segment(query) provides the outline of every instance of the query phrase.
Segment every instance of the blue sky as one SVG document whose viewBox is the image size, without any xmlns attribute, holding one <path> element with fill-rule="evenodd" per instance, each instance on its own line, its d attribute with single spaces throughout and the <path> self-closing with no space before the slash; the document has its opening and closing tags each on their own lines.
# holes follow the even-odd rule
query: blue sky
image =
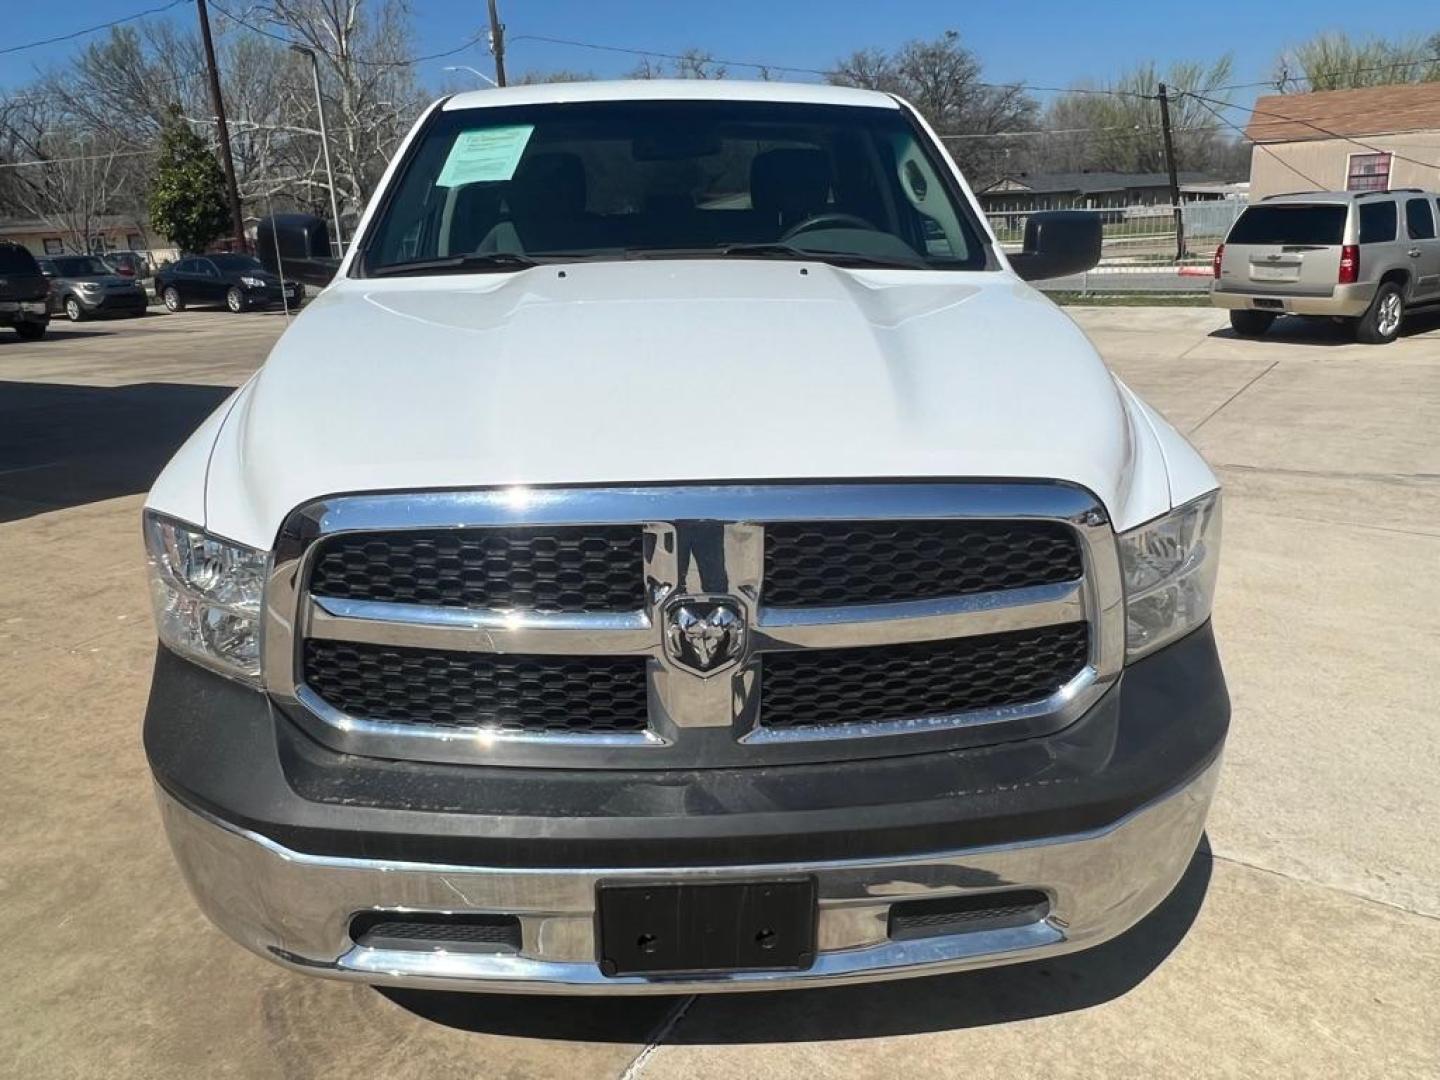
<svg viewBox="0 0 1440 1080">
<path fill-rule="evenodd" d="M 570 68 L 618 77 L 634 66 L 635 57 L 523 40 L 531 34 L 670 52 L 698 46 L 724 58 L 823 68 L 858 46 L 891 46 L 953 28 L 982 59 L 988 79 L 1063 86 L 1080 79 L 1105 80 L 1137 60 L 1207 59 L 1232 51 L 1238 83 L 1266 78 L 1278 51 L 1325 29 L 1383 36 L 1425 35 L 1440 29 L 1440 14 L 1423 4 L 1384 5 L 1322 0 L 1174 5 L 1113 0 L 1095 5 L 1037 0 L 1022 4 L 983 0 L 962 3 L 933 0 L 735 0 L 702 6 L 677 0 L 499 0 L 511 40 L 510 70 Z M 160 5 L 163 0 L 74 0 L 58 6 L 1 0 L 0 48 L 64 33 Z M 413 0 L 417 54 L 436 52 L 459 43 L 481 28 L 483 0 Z M 12 89 L 46 66 L 61 62 L 90 37 L 0 56 L 0 89 Z M 421 82 L 433 88 L 445 79 L 444 64 L 467 63 L 490 70 L 483 44 L 459 55 L 419 66 Z M 194 6 L 186 1 L 159 18 L 194 19 Z M 246 0 L 221 0 L 236 11 L 247 6 Z"/>
</svg>

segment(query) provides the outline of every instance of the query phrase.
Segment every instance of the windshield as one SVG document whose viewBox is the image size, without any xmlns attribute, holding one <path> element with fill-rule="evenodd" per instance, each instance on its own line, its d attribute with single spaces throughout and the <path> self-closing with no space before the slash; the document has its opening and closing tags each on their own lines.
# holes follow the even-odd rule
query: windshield
<svg viewBox="0 0 1440 1080">
<path fill-rule="evenodd" d="M 107 275 L 114 273 L 99 258 L 88 256 L 78 256 L 74 257 L 59 257 L 54 259 L 54 265 L 60 277 L 75 277 L 95 275 Z"/>
<path fill-rule="evenodd" d="M 263 272 L 263 266 L 259 259 L 253 256 L 238 254 L 216 254 L 209 257 L 221 272 Z"/>
<path fill-rule="evenodd" d="M 0 243 L 0 273 L 19 275 L 33 275 L 38 273 L 38 268 L 32 255 L 25 248 L 15 245 Z"/>
<path fill-rule="evenodd" d="M 1251 207 L 1244 211 L 1233 227 L 1226 243 L 1232 244 L 1329 245 L 1341 244 L 1348 208 L 1342 204 L 1298 204 Z"/>
<path fill-rule="evenodd" d="M 986 251 L 954 185 L 904 112 L 897 109 L 766 102 L 617 101 L 437 111 L 417 140 L 369 235 L 363 264 L 368 273 L 402 272 L 403 265 L 445 260 L 451 265 L 416 269 L 440 274 L 466 263 L 507 270 L 550 259 L 704 256 L 801 257 L 929 269 L 977 269 L 986 265 Z"/>
</svg>

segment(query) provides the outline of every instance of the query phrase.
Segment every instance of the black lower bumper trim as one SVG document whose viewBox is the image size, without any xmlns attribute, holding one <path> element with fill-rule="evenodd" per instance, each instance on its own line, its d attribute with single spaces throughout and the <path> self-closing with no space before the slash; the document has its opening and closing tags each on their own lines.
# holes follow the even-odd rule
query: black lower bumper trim
<svg viewBox="0 0 1440 1080">
<path fill-rule="evenodd" d="M 145 727 L 146 751 L 158 782 L 181 802 L 310 854 L 510 867 L 731 865 L 897 856 L 1078 833 L 1108 825 L 1189 780 L 1215 760 L 1227 731 L 1230 705 L 1209 625 L 1128 668 L 1117 685 L 1075 723 L 1051 736 L 950 752 L 824 764 L 674 771 L 547 770 L 390 761 L 339 754 L 310 740 L 262 695 L 159 650 Z"/>
</svg>

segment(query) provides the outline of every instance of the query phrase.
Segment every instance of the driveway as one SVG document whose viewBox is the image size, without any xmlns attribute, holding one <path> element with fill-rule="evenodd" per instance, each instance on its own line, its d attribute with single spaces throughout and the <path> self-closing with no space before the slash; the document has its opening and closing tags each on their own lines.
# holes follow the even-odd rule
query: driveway
<svg viewBox="0 0 1440 1080">
<path fill-rule="evenodd" d="M 0 822 L 0 903 L 9 933 L 0 964 L 0 1072 L 19 1077 L 589 1077 L 794 1076 L 1015 1077 L 1296 1076 L 1440 1076 L 1440 712 L 1440 319 L 1384 349 L 1346 344 L 1331 326 L 1281 323 L 1262 341 L 1238 341 L 1210 309 L 1072 308 L 1119 374 L 1196 441 L 1226 482 L 1224 559 L 1215 618 L 1235 706 L 1231 742 L 1207 839 L 1173 897 L 1135 930 L 1089 953 L 997 970 L 863 988 L 699 998 L 589 1000 L 399 993 L 305 978 L 274 968 L 221 938 L 190 902 L 161 835 L 138 737 L 153 650 L 137 517 L 144 489 L 171 450 L 263 357 L 285 317 L 197 312 L 66 328 L 33 345 L 0 330 L 0 699 Z"/>
</svg>

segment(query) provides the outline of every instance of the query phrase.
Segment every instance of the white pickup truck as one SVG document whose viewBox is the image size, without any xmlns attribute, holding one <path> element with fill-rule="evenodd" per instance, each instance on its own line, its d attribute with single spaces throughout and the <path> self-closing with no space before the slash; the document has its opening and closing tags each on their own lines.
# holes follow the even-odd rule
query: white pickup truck
<svg viewBox="0 0 1440 1080">
<path fill-rule="evenodd" d="M 1109 372 L 1083 333 L 1024 280 L 1074 272 L 1098 257 L 1099 227 L 1084 214 L 1036 214 L 1023 252 L 1004 253 L 934 133 L 907 103 L 880 93 L 807 85 L 648 82 L 525 87 L 454 95 L 428 109 L 391 163 L 335 281 L 285 331 L 263 368 L 198 429 L 156 481 L 143 516 L 160 642 L 144 736 L 169 841 L 199 904 L 224 931 L 268 959 L 310 974 L 430 988 L 607 993 L 667 993 L 819 985 L 927 974 L 1036 958 L 1093 945 L 1131 927 L 1170 893 L 1196 851 L 1216 779 L 1230 708 L 1209 622 L 1221 522 L 1216 478 L 1186 441 Z"/>
</svg>

